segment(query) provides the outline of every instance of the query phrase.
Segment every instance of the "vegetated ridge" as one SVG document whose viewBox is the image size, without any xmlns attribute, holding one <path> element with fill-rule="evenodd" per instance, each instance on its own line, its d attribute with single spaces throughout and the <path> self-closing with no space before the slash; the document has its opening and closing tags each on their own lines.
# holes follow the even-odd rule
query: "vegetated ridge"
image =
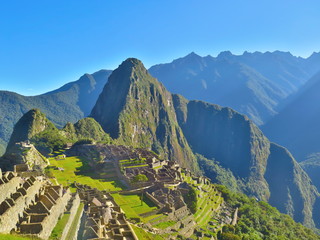
<svg viewBox="0 0 320 240">
<path fill-rule="evenodd" d="M 36 108 L 40 109 L 57 127 L 63 127 L 68 122 L 75 122 L 89 114 L 104 86 L 111 72 L 107 70 L 103 70 L 90 74 L 84 74 L 79 80 L 69 83 L 54 91 L 37 96 L 23 96 L 16 93 L 5 91 L 0 91 L 0 154 L 4 153 L 6 145 L 9 141 L 14 125 L 23 115 L 25 113 L 31 109 Z"/>
</svg>

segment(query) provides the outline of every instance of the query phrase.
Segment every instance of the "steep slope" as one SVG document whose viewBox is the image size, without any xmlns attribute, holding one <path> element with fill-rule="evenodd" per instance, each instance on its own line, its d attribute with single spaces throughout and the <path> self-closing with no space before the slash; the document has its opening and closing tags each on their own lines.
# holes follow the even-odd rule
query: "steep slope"
<svg viewBox="0 0 320 240">
<path fill-rule="evenodd" d="M 136 59 L 130 58 L 125 61 L 113 72 L 99 97 L 97 102 L 92 111 L 91 116 L 101 124 L 104 130 L 120 143 L 137 147 L 149 148 L 165 157 L 175 160 L 185 167 L 196 170 L 197 166 L 194 156 L 176 120 L 175 110 L 172 103 L 172 96 L 160 83 L 149 74 L 141 62 Z"/>
<path fill-rule="evenodd" d="M 314 185 L 317 187 L 318 191 L 320 191 L 320 153 L 316 153 L 318 154 L 313 154 L 311 155 L 305 160 L 299 163 L 302 168 L 304 169 L 311 179 Z"/>
<path fill-rule="evenodd" d="M 77 81 L 69 83 L 54 91 L 42 95 L 30 97 L 23 96 L 12 92 L 0 91 L 0 143 L 3 147 L 0 147 L 0 156 L 1 154 L 1 148 L 3 149 L 8 142 L 13 129 L 14 125 L 24 113 L 33 108 L 40 108 L 56 126 L 60 127 L 64 126 L 67 122 L 75 122 L 80 119 L 89 114 L 104 86 L 108 78 L 112 71 L 102 70 L 92 74 L 85 74 Z"/>
<path fill-rule="evenodd" d="M 189 99 L 193 99 L 202 100 L 230 107 L 250 117 L 256 124 L 261 125 L 277 113 L 279 105 L 291 94 L 301 87 L 314 73 L 320 70 L 320 54 L 316 53 L 306 59 L 295 57 L 288 53 L 276 51 L 263 53 L 258 52 L 252 53 L 245 52 L 243 55 L 236 56 L 228 52 L 223 52 L 215 58 L 210 56 L 201 57 L 193 53 L 167 64 L 156 65 L 150 68 L 150 73 L 157 78 L 172 92 L 181 94 Z"/>
<path fill-rule="evenodd" d="M 320 109 L 319 105 L 320 99 L 320 72 L 308 81 L 308 83 L 294 96 L 293 96 L 291 101 L 281 112 L 268 122 L 262 128 L 267 136 L 274 141 L 288 148 L 299 161 L 305 160 L 309 155 L 320 152 L 320 141 L 319 143 L 320 135 Z"/>
<path fill-rule="evenodd" d="M 226 169 L 230 169 L 233 175 L 242 183 L 241 187 L 243 191 L 250 195 L 255 196 L 262 200 L 269 201 L 282 212 L 290 214 L 297 221 L 302 222 L 309 226 L 314 226 L 314 221 L 313 217 L 319 209 L 315 202 L 319 199 L 318 193 L 307 175 L 287 150 L 270 142 L 254 124 L 246 117 L 228 108 L 223 108 L 219 106 L 199 101 L 189 101 L 178 95 L 173 96 L 174 103 L 177 113 L 178 121 L 184 133 L 187 140 L 194 152 L 198 153 L 209 159 L 213 159 Z M 316 224 L 319 224 L 317 219 Z"/>
<path fill-rule="evenodd" d="M 59 130 L 54 125 L 39 109 L 32 109 L 22 116 L 16 124 L 5 153 L 0 162 L 0 168 L 8 169 L 12 169 L 13 165 L 26 162 L 32 169 L 35 165 L 41 168 L 46 167 L 47 161 L 43 155 L 51 153 L 62 148 L 68 143 L 74 143 L 80 140 L 84 140 L 93 139 L 95 142 L 110 143 L 111 139 L 109 135 L 105 133 L 99 123 L 97 123 L 93 118 L 85 118 L 80 120 L 74 124 L 68 122 L 63 129 Z"/>
</svg>

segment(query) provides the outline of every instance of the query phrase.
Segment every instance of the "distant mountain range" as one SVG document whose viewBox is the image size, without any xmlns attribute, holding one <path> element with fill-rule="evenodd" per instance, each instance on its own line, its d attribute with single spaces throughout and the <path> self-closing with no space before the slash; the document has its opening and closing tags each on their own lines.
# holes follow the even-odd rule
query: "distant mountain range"
<svg viewBox="0 0 320 240">
<path fill-rule="evenodd" d="M 311 155 L 316 156 L 314 155 L 320 152 L 320 96 L 320 72 L 312 78 L 295 94 L 289 98 L 287 106 L 276 116 L 268 122 L 263 127 L 264 132 L 274 141 L 287 147 L 296 157 L 300 161 L 306 160 Z"/>
<path fill-rule="evenodd" d="M 230 107 L 250 117 L 256 124 L 261 125 L 278 113 L 279 107 L 288 96 L 294 93 L 317 72 L 320 70 L 320 53 L 314 53 L 308 58 L 296 57 L 287 52 L 276 51 L 263 53 L 259 52 L 250 53 L 246 52 L 242 55 L 234 55 L 230 52 L 222 52 L 216 57 L 207 56 L 203 57 L 193 53 L 181 58 L 175 60 L 170 63 L 155 65 L 149 69 L 150 73 L 161 81 L 171 92 L 181 94 L 190 99 L 195 99 L 215 103 L 224 106 Z"/>
<path fill-rule="evenodd" d="M 92 74 L 84 74 L 79 80 L 69 83 L 54 91 L 43 94 L 42 95 L 29 97 L 20 95 L 16 93 L 5 91 L 0 91 L 0 155 L 4 152 L 4 148 L 8 142 L 13 129 L 14 125 L 24 113 L 33 108 L 38 108 L 58 127 L 64 126 L 68 121 L 73 123 L 89 114 L 104 86 L 108 78 L 112 71 L 105 70 L 101 70 Z"/>
<path fill-rule="evenodd" d="M 216 57 L 207 56 L 201 57 L 194 53 L 166 64 L 155 65 L 149 69 L 151 75 L 158 78 L 170 92 L 181 94 L 187 98 L 201 100 L 233 108 L 237 111 L 246 115 L 258 125 L 267 124 L 262 128 L 271 140 L 287 146 L 299 160 L 310 153 L 318 151 L 316 137 L 312 137 L 316 131 L 306 129 L 302 130 L 304 126 L 310 125 L 316 127 L 316 118 L 310 117 L 315 111 L 310 111 L 312 104 L 316 107 L 316 101 L 309 103 L 306 99 L 301 106 L 301 112 L 292 107 L 293 116 L 287 113 L 289 108 L 301 100 L 292 101 L 302 95 L 315 79 L 303 87 L 305 83 L 320 70 L 320 53 L 315 53 L 307 58 L 296 57 L 286 52 L 275 51 L 262 53 L 258 52 L 235 55 L 229 52 L 222 52 Z M 85 74 L 77 81 L 69 83 L 54 91 L 37 96 L 29 97 L 6 91 L 0 91 L 0 156 L 8 142 L 14 125 L 23 114 L 33 108 L 40 108 L 56 126 L 61 127 L 68 122 L 74 123 L 80 119 L 89 115 L 112 71 L 102 70 L 92 74 Z M 310 124 L 307 119 L 315 122 Z"/>
<path fill-rule="evenodd" d="M 316 188 L 311 182 L 309 177 L 286 149 L 269 141 L 252 121 L 247 117 L 229 108 L 194 100 L 190 101 L 180 95 L 172 94 L 146 70 L 141 61 L 131 58 L 123 62 L 110 76 L 90 114 L 96 121 L 90 118 L 73 125 L 69 124 L 60 131 L 53 127 L 38 110 L 31 111 L 22 118 L 16 126 L 9 145 L 13 147 L 15 142 L 31 138 L 32 143 L 40 145 L 55 137 L 54 144 L 60 140 L 68 138 L 72 139 L 96 136 L 106 138 L 105 133 L 109 134 L 112 138 L 112 142 L 129 146 L 146 148 L 158 153 L 162 157 L 179 162 L 181 166 L 185 167 L 200 175 L 200 169 L 214 181 L 228 186 L 234 184 L 236 188 L 250 195 L 269 202 L 281 211 L 290 215 L 296 220 L 310 227 L 319 227 L 320 196 Z M 8 151 L 4 158 L 7 162 L 16 161 L 9 156 L 15 156 L 12 152 Z"/>
</svg>

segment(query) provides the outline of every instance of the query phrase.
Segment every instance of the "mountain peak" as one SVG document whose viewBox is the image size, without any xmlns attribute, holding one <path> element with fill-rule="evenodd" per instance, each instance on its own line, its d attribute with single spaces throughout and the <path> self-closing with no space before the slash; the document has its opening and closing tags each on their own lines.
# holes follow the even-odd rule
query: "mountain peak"
<svg viewBox="0 0 320 240">
<path fill-rule="evenodd" d="M 233 56 L 234 55 L 230 52 L 232 51 L 224 51 L 220 53 L 219 54 L 217 57 L 218 58 L 228 58 Z"/>
</svg>

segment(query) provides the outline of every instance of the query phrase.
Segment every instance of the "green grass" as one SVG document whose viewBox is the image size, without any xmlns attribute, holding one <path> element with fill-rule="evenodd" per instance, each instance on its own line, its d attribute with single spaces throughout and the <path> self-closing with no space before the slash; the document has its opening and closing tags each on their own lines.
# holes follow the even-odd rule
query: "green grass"
<svg viewBox="0 0 320 240">
<path fill-rule="evenodd" d="M 177 223 L 174 221 L 168 221 L 166 222 L 162 222 L 155 225 L 153 225 L 153 227 L 161 229 L 164 229 L 168 227 L 171 227 Z"/>
<path fill-rule="evenodd" d="M 58 240 L 60 239 L 63 232 L 64 228 L 67 223 L 69 219 L 70 215 L 71 214 L 67 213 L 63 215 L 61 219 L 60 218 L 53 230 L 49 238 L 49 240 Z"/>
<path fill-rule="evenodd" d="M 82 203 L 80 203 L 80 205 L 78 209 L 74 219 L 71 225 L 68 233 L 66 237 L 67 240 L 69 239 L 73 239 L 73 237 L 74 237 L 77 230 L 77 226 L 79 221 L 80 221 L 81 213 L 84 207 L 84 204 Z"/>
<path fill-rule="evenodd" d="M 111 180 L 102 178 L 92 170 L 88 164 L 86 159 L 81 157 L 68 157 L 63 160 L 57 160 L 50 158 L 50 166 L 48 169 L 49 174 L 57 178 L 58 182 L 66 186 L 70 186 L 73 193 L 77 190 L 70 185 L 75 181 L 79 183 L 88 185 L 92 187 L 100 190 L 115 191 L 119 191 L 124 188 L 120 181 L 116 180 L 117 179 Z M 64 171 L 54 169 L 54 167 L 59 167 L 64 169 Z"/>
<path fill-rule="evenodd" d="M 144 198 L 144 202 L 143 200 L 141 206 L 141 200 L 139 195 L 122 195 L 118 193 L 114 194 L 111 194 L 116 202 L 126 214 L 127 218 L 139 218 L 144 222 L 146 222 L 151 219 L 157 216 L 161 216 L 159 215 L 155 215 L 148 217 L 144 218 L 139 215 L 140 214 L 152 211 L 156 209 L 157 209 L 157 207 Z"/>
<path fill-rule="evenodd" d="M 169 239 L 165 237 L 163 237 L 160 235 L 156 235 L 145 231 L 141 228 L 138 227 L 134 225 L 131 225 L 133 229 L 139 240 L 160 240 Z"/>
<path fill-rule="evenodd" d="M 37 240 L 40 238 L 29 236 L 31 237 L 26 237 L 15 235 L 4 234 L 0 234 L 0 239 L 3 240 Z"/>
</svg>

